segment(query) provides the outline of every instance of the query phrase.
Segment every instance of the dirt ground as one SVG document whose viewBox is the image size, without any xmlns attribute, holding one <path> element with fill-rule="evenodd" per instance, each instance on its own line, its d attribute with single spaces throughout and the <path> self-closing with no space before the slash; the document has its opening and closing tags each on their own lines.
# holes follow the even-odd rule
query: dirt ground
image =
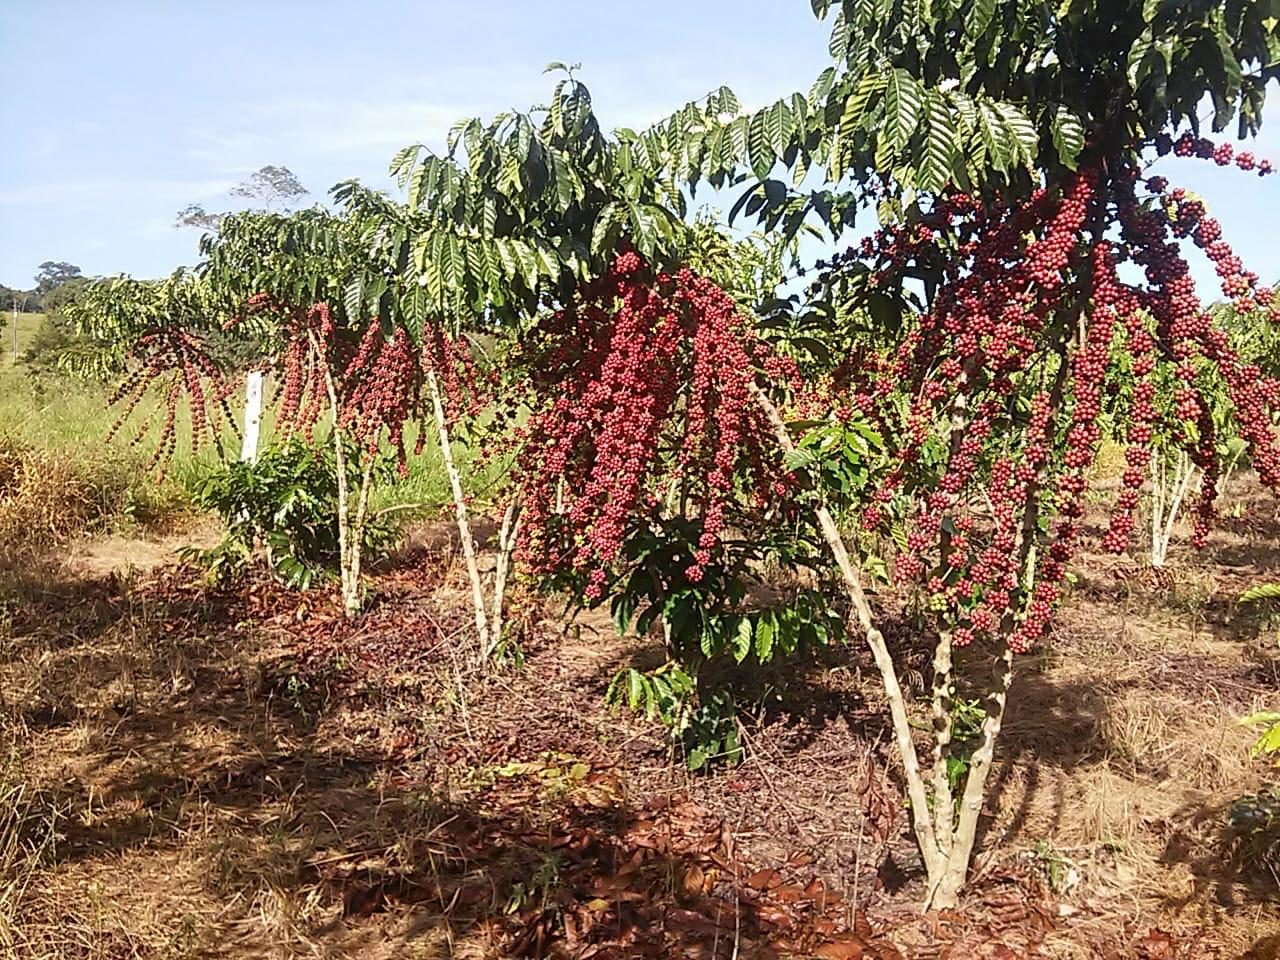
<svg viewBox="0 0 1280 960">
<path fill-rule="evenodd" d="M 447 539 L 427 533 L 373 577 L 374 604 L 359 622 L 346 624 L 328 593 L 291 594 L 268 582 L 217 590 L 169 562 L 176 543 L 99 543 L 77 548 L 61 574 L 6 607 L 0 675 L 5 747 L 0 820 L 0 949 L 29 958 L 273 957 L 931 957 L 1280 958 L 1280 892 L 1274 879 L 1239 862 L 1224 828 L 1227 805 L 1277 779 L 1248 753 L 1253 736 L 1237 718 L 1279 704 L 1280 659 L 1274 622 L 1235 600 L 1246 587 L 1280 578 L 1280 529 L 1275 504 L 1244 481 L 1228 499 L 1228 518 L 1201 554 L 1180 548 L 1159 576 L 1132 560 L 1085 555 L 1050 646 L 1020 663 L 971 890 L 961 910 L 927 918 L 918 915 L 920 880 L 874 670 L 858 645 L 765 678 L 760 706 L 743 716 L 747 761 L 703 776 L 687 774 L 657 725 L 605 709 L 604 690 L 619 667 L 660 662 L 659 644 L 615 635 L 607 617 L 562 618 L 560 610 L 518 595 L 511 616 L 521 626 L 523 663 L 477 668 L 463 580 Z M 889 596 L 878 598 L 913 689 L 924 689 L 928 659 Z"/>
</svg>

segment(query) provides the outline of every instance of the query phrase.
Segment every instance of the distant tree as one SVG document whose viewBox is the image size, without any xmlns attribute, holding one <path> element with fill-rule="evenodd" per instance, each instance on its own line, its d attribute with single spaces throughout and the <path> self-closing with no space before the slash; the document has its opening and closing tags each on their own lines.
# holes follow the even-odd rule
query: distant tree
<svg viewBox="0 0 1280 960">
<path fill-rule="evenodd" d="M 207 212 L 202 204 L 191 204 L 178 212 L 174 227 L 193 227 L 208 232 L 217 232 L 225 215 L 221 213 Z"/>
<path fill-rule="evenodd" d="M 292 171 L 283 166 L 265 165 L 229 191 L 229 196 L 250 201 L 252 210 L 290 210 L 296 202 L 310 193 Z M 193 227 L 208 233 L 217 233 L 228 213 L 207 211 L 201 203 L 189 205 L 178 212 L 174 227 Z"/>
<path fill-rule="evenodd" d="M 255 201 L 255 207 L 260 206 L 273 211 L 277 205 L 287 210 L 296 201 L 309 194 L 295 175 L 287 167 L 270 165 L 265 165 L 229 192 L 231 196 Z"/>
<path fill-rule="evenodd" d="M 69 277 L 56 285 L 43 296 L 41 304 L 43 312 L 49 315 L 57 315 L 61 313 L 71 304 L 76 302 L 88 282 L 88 278 L 80 275 L 78 271 L 75 275 Z"/>
<path fill-rule="evenodd" d="M 78 346 L 76 334 L 64 316 L 46 314 L 42 319 L 27 343 L 20 360 L 27 368 L 29 374 L 37 377 L 56 373 L 59 359 Z"/>
<path fill-rule="evenodd" d="M 36 300 L 34 291 L 25 291 L 0 285 L 0 311 L 9 312 L 16 310 L 24 312 L 34 307 Z"/>
<path fill-rule="evenodd" d="M 44 314 L 36 330 L 27 344 L 21 359 L 33 376 L 55 374 L 59 358 L 73 350 L 85 350 L 91 348 L 77 334 L 68 318 L 68 311 L 82 296 L 90 279 L 81 275 L 77 272 L 47 292 L 41 299 L 41 308 Z"/>
<path fill-rule="evenodd" d="M 35 293 L 38 297 L 42 297 L 68 281 L 82 278 L 81 269 L 76 265 L 63 261 L 45 261 L 40 264 L 35 278 L 36 284 Z"/>
</svg>

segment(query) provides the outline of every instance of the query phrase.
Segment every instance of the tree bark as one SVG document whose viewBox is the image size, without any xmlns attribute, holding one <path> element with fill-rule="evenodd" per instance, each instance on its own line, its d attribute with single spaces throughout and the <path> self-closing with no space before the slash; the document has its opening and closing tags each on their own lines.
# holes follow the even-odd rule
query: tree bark
<svg viewBox="0 0 1280 960">
<path fill-rule="evenodd" d="M 1002 645 L 997 661 L 994 683 L 990 694 L 980 742 L 972 756 L 954 832 L 954 840 L 946 858 L 945 866 L 936 879 L 931 878 L 926 908 L 937 909 L 955 907 L 965 884 L 976 838 L 976 832 L 986 792 L 986 785 L 993 762 L 996 743 L 1001 729 L 1012 678 L 1012 653 L 1006 645 Z M 938 811 L 938 817 L 952 818 L 952 811 Z"/>
<path fill-rule="evenodd" d="M 375 454 L 366 452 L 361 477 L 361 483 L 354 517 L 349 521 L 349 556 L 347 560 L 348 578 L 354 586 L 357 609 L 359 602 L 359 583 L 362 570 L 363 538 L 372 483 Z"/>
<path fill-rule="evenodd" d="M 837 565 L 856 616 L 880 673 L 888 704 L 911 807 L 911 820 L 928 876 L 933 877 L 944 867 L 945 859 L 938 845 L 930 812 L 929 800 L 912 736 L 905 700 L 892 658 L 882 633 L 877 628 L 859 576 L 833 517 L 819 491 L 815 491 L 819 498 L 815 513 L 823 536 Z M 756 384 L 751 385 L 758 404 L 768 420 L 782 449 L 789 453 L 795 449 L 784 420 L 774 404 Z"/>
<path fill-rule="evenodd" d="M 953 735 L 953 646 L 951 632 L 942 631 L 935 649 L 933 666 L 932 711 L 934 738 L 932 785 L 933 817 L 935 824 L 937 844 L 943 856 L 949 855 L 953 845 L 953 815 L 954 799 L 948 771 Z"/>
<path fill-rule="evenodd" d="M 351 619 L 359 613 L 360 605 L 358 571 L 354 581 L 351 576 L 350 557 L 353 548 L 359 553 L 360 543 L 352 544 L 349 520 L 349 492 L 345 452 L 342 440 L 340 408 L 333 376 L 323 353 L 322 347 L 314 334 L 309 334 L 309 340 L 317 365 L 321 371 L 330 405 L 331 419 L 331 436 L 335 451 L 337 491 L 337 511 L 340 583 L 344 615 Z"/>
<path fill-rule="evenodd" d="M 1152 534 L 1151 565 L 1158 568 L 1165 565 L 1175 525 L 1183 501 L 1194 477 L 1196 469 L 1185 452 L 1171 459 L 1173 464 L 1172 477 L 1168 473 L 1169 464 L 1156 450 L 1152 457 L 1152 492 L 1151 496 Z"/>
<path fill-rule="evenodd" d="M 505 590 L 518 533 L 521 515 L 519 502 L 514 497 L 505 512 L 499 535 L 489 633 L 489 644 L 486 653 L 486 660 L 495 651 L 501 642 L 503 626 Z"/>
<path fill-rule="evenodd" d="M 953 700 L 954 678 L 953 638 L 951 631 L 943 630 L 939 635 L 933 662 L 934 674 L 931 699 L 934 736 L 932 783 L 933 816 L 938 846 L 943 856 L 949 856 L 953 843 L 954 798 L 948 771 L 953 737 Z M 959 452 L 968 423 L 968 396 L 964 391 L 973 374 L 974 363 L 970 362 L 965 367 L 951 411 L 949 446 L 949 458 L 954 458 Z M 951 533 L 944 527 L 941 540 L 939 576 L 945 572 L 952 547 Z"/>
<path fill-rule="evenodd" d="M 471 585 L 478 641 L 478 655 L 482 660 L 491 650 L 491 641 L 482 583 L 479 571 L 474 540 L 470 525 L 459 473 L 453 459 L 449 431 L 437 377 L 433 368 L 426 371 L 427 384 L 432 398 L 442 457 L 450 484 L 455 510 L 455 516 L 466 566 Z"/>
</svg>

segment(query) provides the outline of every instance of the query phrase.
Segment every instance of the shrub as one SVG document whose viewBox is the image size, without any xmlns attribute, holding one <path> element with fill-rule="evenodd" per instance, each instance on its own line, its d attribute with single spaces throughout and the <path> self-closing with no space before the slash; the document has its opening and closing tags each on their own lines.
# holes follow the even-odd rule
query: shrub
<svg viewBox="0 0 1280 960">
<path fill-rule="evenodd" d="M 698 521 L 676 517 L 629 531 L 619 557 L 628 572 L 607 584 L 613 618 L 620 634 L 632 628 L 641 636 L 661 623 L 669 661 L 651 673 L 627 667 L 614 676 L 606 699 L 660 720 L 682 747 L 689 769 L 697 770 L 715 761 L 734 763 L 741 759 L 736 717 L 737 706 L 749 695 L 751 685 L 737 682 L 745 672 L 748 680 L 766 665 L 809 653 L 843 636 L 843 620 L 820 591 L 808 586 L 789 586 L 773 597 L 776 584 L 766 586 L 761 570 L 803 566 L 807 558 L 786 538 L 735 539 L 699 570 L 696 581 L 688 574 L 700 545 Z M 578 603 L 587 604 L 581 580 L 570 591 Z"/>
<path fill-rule="evenodd" d="M 304 590 L 318 577 L 336 570 L 340 554 L 337 519 L 338 481 L 334 453 L 327 447 L 316 447 L 295 439 L 266 448 L 255 463 L 237 462 L 221 464 L 194 480 L 192 494 L 197 506 L 219 513 L 228 530 L 220 544 L 210 549 L 189 551 L 187 555 L 206 566 L 214 579 L 235 577 L 251 565 L 258 547 L 264 548 L 267 564 L 288 586 Z M 364 528 L 364 543 L 366 551 L 385 551 L 395 534 L 391 527 L 375 520 Z"/>
<path fill-rule="evenodd" d="M 43 317 L 23 352 L 21 359 L 32 374 L 47 374 L 55 372 L 59 358 L 77 345 L 77 339 L 69 322 L 60 314 L 50 314 Z"/>
</svg>

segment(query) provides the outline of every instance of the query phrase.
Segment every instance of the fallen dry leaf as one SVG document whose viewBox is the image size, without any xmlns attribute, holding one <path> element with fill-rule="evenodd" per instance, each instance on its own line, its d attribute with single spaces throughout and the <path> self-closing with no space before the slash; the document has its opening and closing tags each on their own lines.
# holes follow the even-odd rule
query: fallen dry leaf
<svg viewBox="0 0 1280 960">
<path fill-rule="evenodd" d="M 686 893 L 692 896 L 703 894 L 706 884 L 706 876 L 703 870 L 696 864 L 691 864 L 684 872 L 682 879 L 682 885 Z"/>
<path fill-rule="evenodd" d="M 1138 956 L 1144 960 L 1173 960 L 1177 955 L 1177 948 L 1173 936 L 1161 930 L 1153 929 L 1142 939 L 1135 946 Z"/>
<path fill-rule="evenodd" d="M 866 950 L 866 943 L 861 937 L 853 937 L 852 938 L 835 941 L 819 946 L 813 951 L 813 955 L 824 960 L 859 960 L 865 956 Z"/>
<path fill-rule="evenodd" d="M 775 899 L 783 903 L 794 903 L 807 898 L 806 890 L 796 885 L 788 884 L 774 887 L 769 890 L 771 896 Z"/>
<path fill-rule="evenodd" d="M 766 868 L 755 872 L 748 877 L 746 881 L 747 886 L 755 890 L 763 891 L 781 884 L 781 877 L 777 870 Z"/>
</svg>

